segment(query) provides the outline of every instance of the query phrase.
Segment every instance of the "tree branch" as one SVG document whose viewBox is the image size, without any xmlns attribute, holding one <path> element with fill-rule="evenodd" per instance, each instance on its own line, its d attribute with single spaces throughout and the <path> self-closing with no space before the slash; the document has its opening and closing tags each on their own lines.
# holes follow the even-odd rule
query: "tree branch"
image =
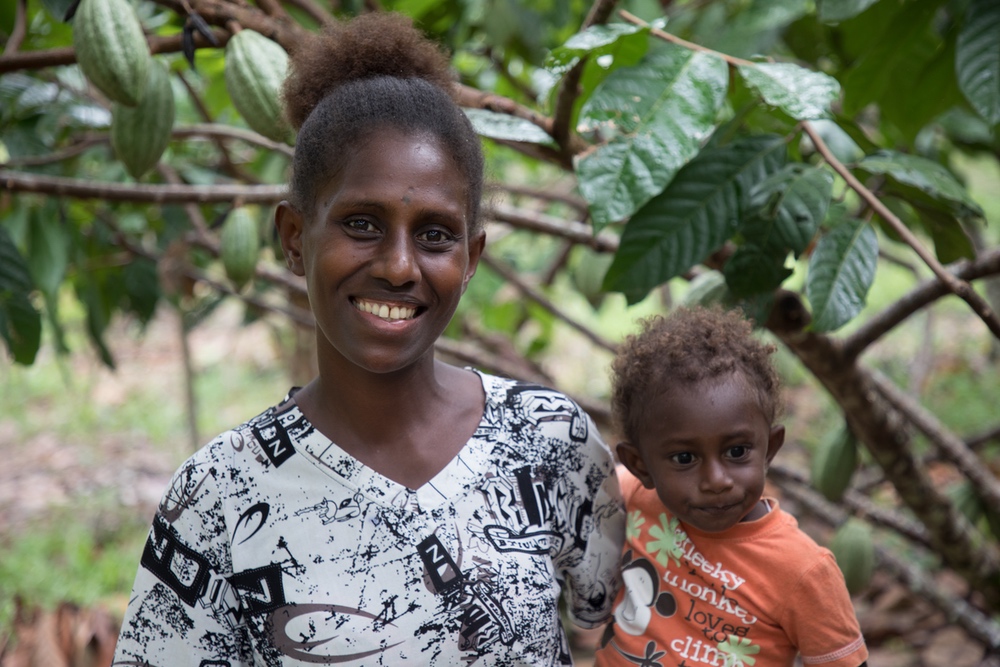
<svg viewBox="0 0 1000 667">
<path fill-rule="evenodd" d="M 485 216 L 493 220 L 526 230 L 535 231 L 566 239 L 579 244 L 587 246 L 599 252 L 608 252 L 613 253 L 617 250 L 619 243 L 618 237 L 610 233 L 603 233 L 595 236 L 591 227 L 583 223 L 563 220 L 555 217 L 537 213 L 529 213 L 523 210 L 504 206 L 495 206 L 485 211 Z"/>
<path fill-rule="evenodd" d="M 1000 481 L 995 478 L 989 468 L 966 444 L 963 440 L 953 433 L 933 415 L 878 371 L 872 368 L 871 373 L 873 384 L 886 399 L 898 410 L 903 413 L 908 422 L 915 426 L 928 437 L 946 459 L 952 462 L 961 473 L 970 480 L 984 503 L 991 507 L 1000 507 Z"/>
<path fill-rule="evenodd" d="M 800 124 L 818 151 L 824 159 L 871 208 L 908 244 L 946 287 L 969 304 L 972 309 L 984 322 L 996 338 L 1000 339 L 1000 319 L 985 300 L 977 294 L 968 282 L 959 279 L 943 267 L 929 250 L 925 248 L 907 226 L 894 214 L 835 157 L 818 133 L 809 122 L 805 121 Z"/>
<path fill-rule="evenodd" d="M 72 64 L 76 62 L 75 50 L 71 47 L 65 47 L 45 50 L 10 53 L 6 52 L 0 58 L 0 74 L 27 69 L 35 69 Z M 151 54 L 170 53 L 182 52 L 182 35 L 165 36 L 151 35 L 147 39 Z M 196 31 L 194 38 L 196 48 L 217 48 Z M 224 47 L 230 37 L 228 32 L 214 29 L 213 33 L 218 41 L 218 48 Z"/>
<path fill-rule="evenodd" d="M 683 47 L 693 51 L 697 51 L 712 54 L 722 59 L 731 66 L 755 66 L 756 63 L 731 56 L 688 41 L 672 34 L 656 28 L 650 28 L 650 33 L 661 39 Z M 625 10 L 620 10 L 619 15 L 628 22 L 649 28 L 649 24 L 645 21 Z"/>
<path fill-rule="evenodd" d="M 1000 624 L 978 609 L 949 591 L 944 590 L 923 570 L 917 565 L 912 557 L 902 558 L 889 549 L 876 544 L 875 551 L 880 568 L 887 570 L 910 590 L 942 611 L 950 621 L 956 623 L 973 637 L 992 649 L 1000 648 Z M 782 490 L 832 527 L 840 526 L 848 517 L 846 512 L 826 500 L 806 485 L 787 479 L 781 485 Z"/>
<path fill-rule="evenodd" d="M 501 262 L 493 258 L 488 253 L 483 253 L 480 261 L 513 285 L 523 294 L 537 303 L 556 317 L 583 335 L 594 344 L 612 353 L 618 350 L 616 346 L 602 338 L 598 334 L 569 316 L 553 303 L 543 294 L 529 285 L 512 269 Z"/>
<path fill-rule="evenodd" d="M 189 202 L 204 203 L 225 203 L 240 199 L 245 203 L 262 204 L 273 204 L 283 199 L 287 192 L 287 186 L 218 184 L 207 186 L 193 186 L 157 185 L 99 182 L 80 179 L 34 174 L 0 169 L 0 191 L 30 192 L 82 199 L 101 199 L 105 200 L 165 204 L 181 204 Z"/>
<path fill-rule="evenodd" d="M 845 359 L 855 359 L 868 347 L 900 323 L 937 299 L 950 294 L 946 286 L 940 281 L 932 279 L 922 283 L 878 314 L 868 319 L 851 335 L 845 338 L 842 343 Z M 1000 248 L 996 248 L 980 255 L 972 261 L 959 261 L 948 268 L 960 279 L 970 281 L 987 276 L 1000 274 Z"/>
<path fill-rule="evenodd" d="M 17 0 L 15 12 L 15 20 L 13 28 L 4 47 L 4 54 L 12 54 L 18 51 L 27 33 L 27 0 Z"/>
</svg>

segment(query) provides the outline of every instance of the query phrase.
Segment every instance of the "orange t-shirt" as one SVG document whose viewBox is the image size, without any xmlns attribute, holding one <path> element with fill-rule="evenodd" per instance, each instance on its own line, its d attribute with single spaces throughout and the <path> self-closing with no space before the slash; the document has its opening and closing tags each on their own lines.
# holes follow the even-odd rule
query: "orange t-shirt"
<svg viewBox="0 0 1000 667">
<path fill-rule="evenodd" d="M 664 508 L 654 490 L 644 488 L 634 476 L 619 468 L 620 480 L 628 514 L 622 569 L 623 587 L 616 600 L 614 615 L 596 655 L 596 667 L 631 666 L 791 667 L 800 653 L 804 664 L 828 667 L 857 667 L 868 658 L 867 649 L 842 575 L 830 551 L 821 547 L 798 528 L 795 518 L 779 508 L 776 500 L 769 499 L 772 510 L 759 520 L 739 524 L 721 533 L 707 533 L 681 523 Z"/>
</svg>

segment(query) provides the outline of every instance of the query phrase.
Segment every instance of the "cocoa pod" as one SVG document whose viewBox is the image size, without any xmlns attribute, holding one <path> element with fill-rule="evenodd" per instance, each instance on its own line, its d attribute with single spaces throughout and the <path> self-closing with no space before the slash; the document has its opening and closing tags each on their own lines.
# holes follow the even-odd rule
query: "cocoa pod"
<svg viewBox="0 0 1000 667">
<path fill-rule="evenodd" d="M 164 65 L 155 61 L 151 67 L 147 84 L 141 100 L 137 106 L 129 107 L 116 103 L 112 106 L 111 141 L 113 149 L 130 174 L 137 180 L 158 162 L 170 141 L 175 115 L 175 104 L 169 73 Z"/>
<path fill-rule="evenodd" d="M 850 483 L 858 462 L 858 448 L 856 438 L 846 422 L 838 429 L 828 434 L 818 445 L 813 455 L 811 470 L 811 479 L 813 486 L 829 500 L 833 502 L 839 502 Z"/>
<path fill-rule="evenodd" d="M 74 48 L 78 64 L 88 80 L 112 101 L 128 106 L 135 106 L 139 103 L 145 88 L 152 58 L 139 18 L 128 0 L 81 0 L 72 22 Z"/>
<path fill-rule="evenodd" d="M 227 276 L 237 289 L 242 289 L 253 277 L 260 249 L 260 237 L 256 218 L 247 207 L 240 207 L 231 211 L 224 223 L 220 235 L 220 256 Z"/>
<path fill-rule="evenodd" d="M 290 142 L 291 131 L 283 116 L 280 100 L 280 90 L 288 69 L 288 54 L 277 43 L 250 29 L 242 29 L 227 42 L 224 72 L 226 86 L 235 108 L 253 130 L 274 141 Z"/>
<path fill-rule="evenodd" d="M 860 593 L 869 585 L 874 570 L 875 558 L 873 538 L 870 526 L 859 518 L 851 517 L 838 528 L 830 542 L 829 546 L 844 576 L 848 591 L 853 595 Z"/>
</svg>

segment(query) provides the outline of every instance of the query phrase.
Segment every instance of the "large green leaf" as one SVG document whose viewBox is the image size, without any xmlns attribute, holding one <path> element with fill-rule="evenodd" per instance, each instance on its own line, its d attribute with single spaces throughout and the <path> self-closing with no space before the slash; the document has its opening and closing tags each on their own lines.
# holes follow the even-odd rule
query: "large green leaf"
<svg viewBox="0 0 1000 667">
<path fill-rule="evenodd" d="M 878 0 L 818 0 L 818 13 L 820 20 L 833 23 L 839 22 L 853 17 L 861 13 Z"/>
<path fill-rule="evenodd" d="M 788 115 L 798 120 L 810 120 L 829 116 L 831 104 L 838 98 L 840 91 L 840 83 L 829 75 L 807 69 L 791 63 L 758 63 L 738 66 L 738 70 L 747 84 L 769 105 L 780 108 Z"/>
<path fill-rule="evenodd" d="M 959 86 L 974 109 L 992 126 L 1000 122 L 1000 3 L 995 0 L 972 0 L 958 39 L 955 65 Z"/>
<path fill-rule="evenodd" d="M 611 140 L 578 159 L 576 165 L 580 191 L 589 203 L 593 222 L 597 229 L 630 216 L 665 187 L 681 167 L 698 153 L 702 142 L 711 132 L 728 85 L 728 72 L 724 61 L 717 56 L 668 45 L 643 59 L 642 64 L 614 71 L 594 93 L 581 112 L 581 124 L 587 130 L 612 134 Z"/>
<path fill-rule="evenodd" d="M 751 214 L 743 223 L 740 230 L 747 240 L 761 247 L 780 246 L 791 250 L 797 255 L 801 254 L 809 245 L 826 216 L 831 199 L 833 178 L 829 171 L 795 162 L 786 166 L 763 181 L 754 189 L 751 202 Z"/>
<path fill-rule="evenodd" d="M 726 146 L 708 148 L 680 170 L 667 188 L 638 211 L 627 224 L 613 262 L 605 278 L 605 289 L 623 292 L 631 304 L 642 300 L 650 290 L 691 268 L 724 242 L 735 230 L 741 208 L 741 200 L 747 198 L 754 185 L 784 164 L 786 147 L 783 138 L 774 136 L 757 136 L 738 141 Z"/>
<path fill-rule="evenodd" d="M 918 53 L 898 64 L 879 102 L 884 120 L 896 126 L 901 133 L 904 142 L 912 142 L 920 131 L 949 109 L 963 104 L 962 95 L 957 83 L 954 70 L 955 54 L 955 42 L 951 35 L 944 43 L 935 35 L 925 34 L 915 42 Z M 913 86 L 913 81 L 920 81 L 919 86 Z"/>
<path fill-rule="evenodd" d="M 779 287 L 784 280 L 792 274 L 792 270 L 785 266 L 787 251 L 775 246 L 766 247 L 751 243 L 739 247 L 722 269 L 730 294 L 738 298 L 746 298 L 770 292 Z"/>
<path fill-rule="evenodd" d="M 15 361 L 27 365 L 33 363 L 40 344 L 41 334 L 41 317 L 30 301 L 29 294 L 33 288 L 29 270 L 26 262 L 18 250 L 6 229 L 0 226 L 0 333 Z"/>
<path fill-rule="evenodd" d="M 806 284 L 806 295 L 812 307 L 813 320 L 811 327 L 818 331 L 834 331 L 853 319 L 864 307 L 868 291 L 874 279 L 878 257 L 878 238 L 871 226 L 861 220 L 849 219 L 841 222 L 819 240 L 809 262 Z"/>
<path fill-rule="evenodd" d="M 554 144 L 553 138 L 544 130 L 536 124 L 524 119 L 483 109 L 467 108 L 463 110 L 471 122 L 476 132 L 481 136 L 498 140 L 539 144 Z"/>
<path fill-rule="evenodd" d="M 858 169 L 869 174 L 883 175 L 902 185 L 911 187 L 927 196 L 929 203 L 936 203 L 944 210 L 950 211 L 961 218 L 980 218 L 984 215 L 981 207 L 974 201 L 965 189 L 945 167 L 927 158 L 891 150 L 883 150 L 865 158 L 856 165 Z"/>
<path fill-rule="evenodd" d="M 620 23 L 612 23 L 593 26 L 573 36 L 562 45 L 552 50 L 545 61 L 545 67 L 557 75 L 561 76 L 570 70 L 584 57 L 597 58 L 608 55 L 615 56 L 622 51 L 629 52 L 637 50 L 646 52 L 649 27 Z"/>
<path fill-rule="evenodd" d="M 893 83 L 905 83 L 909 94 L 920 94 L 919 86 L 915 88 L 909 80 L 900 82 L 897 68 L 909 68 L 913 61 L 924 61 L 928 58 L 927 49 L 927 35 L 938 4 L 941 0 L 904 3 L 891 22 L 885 27 L 880 36 L 847 73 L 843 81 L 844 92 L 843 111 L 852 117 L 868 104 L 882 99 Z"/>
</svg>

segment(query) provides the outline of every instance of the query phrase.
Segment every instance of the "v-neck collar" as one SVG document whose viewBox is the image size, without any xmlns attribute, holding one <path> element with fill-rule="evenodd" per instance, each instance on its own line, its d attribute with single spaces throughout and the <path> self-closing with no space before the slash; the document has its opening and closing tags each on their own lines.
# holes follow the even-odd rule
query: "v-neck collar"
<svg viewBox="0 0 1000 667">
<path fill-rule="evenodd" d="M 443 508 L 469 492 L 488 468 L 487 463 L 496 445 L 492 438 L 480 437 L 489 415 L 493 413 L 501 399 L 499 378 L 485 375 L 474 369 L 469 369 L 476 373 L 483 385 L 485 397 L 485 407 L 476 431 L 455 456 L 432 478 L 418 489 L 411 489 L 383 475 L 359 461 L 315 428 L 292 399 L 288 404 L 288 411 L 308 426 L 295 446 L 324 473 L 353 490 L 382 505 L 416 513 Z"/>
</svg>

